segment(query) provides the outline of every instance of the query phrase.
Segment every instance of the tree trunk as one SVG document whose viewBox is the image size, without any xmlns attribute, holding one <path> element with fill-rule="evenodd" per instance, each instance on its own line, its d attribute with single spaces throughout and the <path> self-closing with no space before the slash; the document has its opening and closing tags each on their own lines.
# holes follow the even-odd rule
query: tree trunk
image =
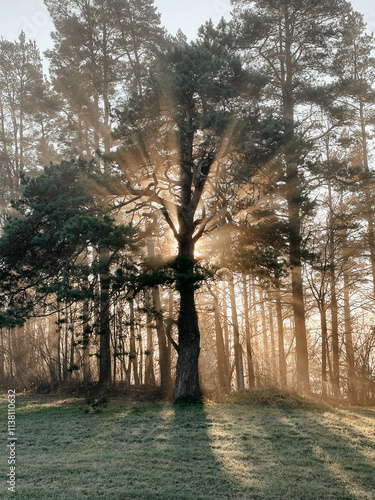
<svg viewBox="0 0 375 500">
<path fill-rule="evenodd" d="M 259 286 L 260 307 L 261 313 L 262 332 L 263 348 L 263 382 L 269 383 L 270 379 L 270 366 L 269 349 L 267 332 L 267 328 L 265 310 L 265 301 L 264 297 L 263 288 Z"/>
<path fill-rule="evenodd" d="M 179 333 L 177 370 L 176 375 L 175 398 L 176 402 L 199 401 L 201 396 L 198 367 L 198 362 L 200 350 L 200 336 L 197 313 L 195 303 L 195 293 L 191 282 L 188 279 L 184 286 L 178 285 L 180 296 L 180 310 L 178 320 L 178 331 Z M 177 270 L 181 277 L 187 277 L 192 273 L 193 261 L 192 257 L 193 253 L 193 247 L 187 249 L 185 245 L 180 243 L 179 256 L 184 259 L 177 263 Z"/>
<path fill-rule="evenodd" d="M 281 292 L 280 288 L 280 284 L 278 281 L 276 284 L 276 310 L 278 329 L 278 340 L 279 360 L 279 364 L 280 384 L 281 388 L 287 388 L 287 371 L 285 351 L 284 344 L 284 330 L 282 313 Z"/>
<path fill-rule="evenodd" d="M 321 367 L 322 381 L 322 398 L 325 399 L 327 398 L 327 329 L 326 310 L 325 306 L 324 301 L 319 303 L 319 308 L 321 323 L 321 330 L 322 362 Z"/>
<path fill-rule="evenodd" d="M 272 384 L 275 384 L 276 380 L 276 355 L 275 338 L 274 325 L 273 316 L 272 301 L 270 300 L 268 301 L 269 323 L 270 332 L 271 354 L 271 370 Z"/>
<path fill-rule="evenodd" d="M 284 12 L 285 37 L 283 41 L 284 45 L 284 53 L 282 93 L 283 115 L 286 133 L 291 136 L 285 149 L 286 171 L 286 197 L 288 209 L 289 241 L 289 256 L 291 271 L 292 293 L 292 303 L 295 327 L 297 390 L 303 393 L 310 392 L 307 341 L 305 319 L 305 311 L 303 287 L 302 272 L 301 246 L 300 183 L 298 167 L 295 159 L 296 153 L 296 144 L 294 128 L 294 76 L 292 38 L 292 21 L 286 8 Z"/>
<path fill-rule="evenodd" d="M 69 370 L 70 378 L 74 373 L 73 368 L 75 365 L 74 361 L 75 351 L 75 333 L 72 310 L 70 306 L 69 308 L 69 331 L 71 332 L 70 345 L 70 358 L 69 362 L 70 366 L 69 365 Z"/>
<path fill-rule="evenodd" d="M 201 395 L 198 371 L 198 362 L 200 347 L 200 337 L 197 314 L 195 305 L 194 290 L 192 289 L 180 290 L 180 312 L 178 320 L 179 340 L 179 344 L 175 393 L 175 397 L 176 401 L 196 401 L 200 399 Z"/>
<path fill-rule="evenodd" d="M 85 299 L 83 305 L 83 310 L 82 317 L 83 315 L 82 328 L 82 358 L 83 376 L 83 380 L 85 384 L 89 383 L 91 380 L 90 354 L 90 340 L 91 328 L 89 324 L 89 308 L 88 299 Z"/>
<path fill-rule="evenodd" d="M 129 302 L 130 312 L 130 343 L 129 362 L 128 380 L 131 381 L 131 372 L 133 367 L 133 373 L 135 386 L 139 388 L 139 380 L 137 358 L 136 344 L 135 331 L 135 323 L 134 304 L 134 300 L 132 297 Z"/>
<path fill-rule="evenodd" d="M 247 277 L 244 272 L 242 276 L 243 280 L 243 297 L 244 307 L 245 327 L 246 343 L 247 363 L 248 367 L 249 387 L 251 388 L 255 386 L 255 377 L 253 359 L 253 354 L 251 342 L 251 333 L 249 315 L 249 298 L 247 281 Z"/>
<path fill-rule="evenodd" d="M 0 357 L 0 385 L 6 384 L 5 383 L 5 358 L 4 339 L 4 329 L 0 327 L 0 350 L 1 348 Z"/>
<path fill-rule="evenodd" d="M 235 296 L 234 281 L 232 273 L 228 279 L 231 307 L 233 328 L 234 346 L 235 362 L 236 372 L 237 390 L 240 390 L 244 388 L 244 382 L 243 361 L 242 348 L 240 342 L 239 328 L 238 323 L 237 310 Z"/>
<path fill-rule="evenodd" d="M 65 316 L 64 323 L 64 341 L 63 356 L 62 371 L 63 379 L 64 383 L 67 380 L 68 376 L 68 338 L 69 334 L 68 323 L 68 317 L 67 312 L 66 305 L 65 303 L 64 318 Z"/>
<path fill-rule="evenodd" d="M 158 339 L 159 353 L 160 384 L 163 395 L 168 398 L 171 396 L 172 385 L 171 374 L 171 369 L 170 350 L 167 341 L 165 330 L 162 306 L 161 304 L 160 289 L 158 285 L 152 289 L 153 305 L 155 313 L 156 329 Z"/>
<path fill-rule="evenodd" d="M 153 333 L 153 327 L 152 325 L 153 317 L 151 309 L 151 293 L 149 289 L 145 291 L 145 296 L 147 312 L 147 319 L 146 317 L 147 324 L 146 328 L 147 334 L 147 349 L 145 355 L 146 356 L 145 363 L 145 384 L 155 386 L 154 360 L 154 356 Z"/>
<path fill-rule="evenodd" d="M 332 368 L 333 374 L 332 379 L 333 393 L 336 398 L 340 398 L 340 375 L 339 352 L 338 312 L 336 285 L 335 265 L 336 261 L 335 240 L 334 241 L 335 233 L 333 223 L 333 206 L 331 182 L 329 179 L 328 184 L 329 218 L 329 253 L 330 275 L 330 288 L 331 304 L 330 308 L 331 312 L 331 326 L 332 348 Z M 327 157 L 329 162 L 329 148 L 327 145 Z"/>
<path fill-rule="evenodd" d="M 230 390 L 230 385 L 229 368 L 227 360 L 227 355 L 225 349 L 223 334 L 220 318 L 219 305 L 218 301 L 217 294 L 210 290 L 211 294 L 213 298 L 213 305 L 215 321 L 216 345 L 218 371 L 219 385 L 222 390 L 229 392 Z"/>
<path fill-rule="evenodd" d="M 100 312 L 99 323 L 100 345 L 100 357 L 99 384 L 111 384 L 111 367 L 110 330 L 109 292 L 109 284 L 110 280 L 109 271 L 109 252 L 108 248 L 102 247 L 99 250 L 100 294 Z"/>
<path fill-rule="evenodd" d="M 365 195 L 365 216 L 367 223 L 367 228 L 368 230 L 367 237 L 370 253 L 371 270 L 373 283 L 374 297 L 375 299 L 375 237 L 374 224 L 372 196 L 374 185 L 368 163 L 368 156 L 367 137 L 364 110 L 364 106 L 362 96 L 360 96 L 359 108 L 360 114 L 361 131 L 363 164 L 366 176 L 363 186 Z"/>
<path fill-rule="evenodd" d="M 344 229 L 343 246 L 344 268 L 343 272 L 344 284 L 344 332 L 348 371 L 348 392 L 349 402 L 352 404 L 357 404 L 356 378 L 355 369 L 355 363 L 353 342 L 352 327 L 350 303 L 350 281 L 348 265 L 349 263 L 349 250 L 347 242 L 346 229 Z"/>
</svg>

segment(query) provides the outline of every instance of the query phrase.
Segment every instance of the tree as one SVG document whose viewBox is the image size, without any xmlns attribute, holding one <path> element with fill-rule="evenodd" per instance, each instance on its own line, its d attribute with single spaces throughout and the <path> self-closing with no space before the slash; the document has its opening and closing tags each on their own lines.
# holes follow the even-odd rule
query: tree
<svg viewBox="0 0 375 500">
<path fill-rule="evenodd" d="M 367 244 L 370 254 L 370 267 L 375 295 L 375 231 L 373 214 L 374 208 L 373 189 L 374 185 L 373 174 L 370 169 L 369 162 L 369 142 L 371 138 L 369 127 L 373 126 L 375 117 L 374 111 L 375 95 L 375 59 L 371 56 L 374 48 L 374 37 L 365 33 L 366 28 L 361 14 L 353 11 L 346 21 L 344 28 L 344 36 L 343 43 L 338 46 L 333 68 L 333 73 L 339 80 L 337 85 L 338 93 L 338 98 L 345 106 L 350 116 L 350 121 L 348 125 L 348 132 L 354 145 L 349 164 L 362 170 L 360 186 L 356 186 L 356 190 L 360 187 L 361 195 L 359 201 L 362 213 L 367 225 Z"/>
<path fill-rule="evenodd" d="M 50 156 L 49 160 L 54 160 L 54 153 L 51 140 L 49 136 L 51 119 L 54 109 L 53 99 L 48 88 L 48 84 L 44 79 L 40 54 L 35 42 L 27 40 L 23 31 L 16 42 L 12 42 L 2 39 L 0 43 L 0 139 L 1 217 L 3 218 L 10 208 L 10 200 L 19 196 L 21 178 L 24 173 L 36 173 L 39 161 L 44 159 L 44 154 L 48 149 Z"/>
<path fill-rule="evenodd" d="M 200 398 L 198 367 L 200 336 L 194 293 L 204 275 L 196 263 L 194 252 L 197 241 L 216 226 L 221 214 L 226 212 L 225 202 L 218 194 L 224 168 L 235 140 L 243 141 L 246 134 L 250 135 L 252 121 L 246 128 L 243 121 L 235 118 L 236 100 L 245 84 L 249 84 L 249 77 L 242 69 L 237 59 L 232 57 L 220 44 L 214 43 L 207 32 L 207 38 L 197 43 L 188 44 L 183 42 L 175 44 L 160 59 L 151 76 L 148 88 L 130 100 L 127 107 L 119 116 L 120 122 L 118 136 L 123 138 L 124 146 L 118 151 L 116 159 L 128 183 L 127 192 L 138 199 L 146 199 L 151 206 L 158 207 L 174 236 L 178 245 L 177 256 L 172 265 L 174 272 L 176 287 L 180 296 L 178 355 L 175 395 L 176 400 L 196 400 Z M 132 178 L 130 174 L 136 170 L 137 175 Z"/>
<path fill-rule="evenodd" d="M 54 48 L 46 53 L 51 65 L 51 71 L 55 88 L 66 103 L 62 108 L 67 119 L 65 131 L 66 137 L 60 137 L 66 144 L 68 154 L 90 157 L 99 150 L 109 153 L 113 143 L 111 132 L 113 119 L 111 111 L 128 94 L 136 90 L 141 91 L 145 75 L 146 69 L 163 43 L 164 34 L 160 24 L 160 19 L 151 0 L 63 0 L 45 0 L 55 26 L 53 34 Z"/>
<path fill-rule="evenodd" d="M 297 384 L 299 391 L 309 391 L 309 372 L 302 271 L 302 217 L 309 204 L 302 172 L 305 167 L 308 148 L 305 140 L 307 136 L 301 124 L 306 121 L 306 117 L 298 124 L 298 114 L 304 111 L 303 105 L 319 101 L 316 96 L 322 96 L 321 91 L 317 92 L 312 88 L 319 83 L 323 85 L 322 77 L 329 67 L 329 45 L 340 36 L 340 23 L 349 10 L 349 5 L 345 1 L 337 0 L 329 3 L 318 0 L 307 4 L 299 0 L 260 0 L 253 2 L 242 0 L 231 0 L 235 8 L 233 26 L 239 33 L 238 47 L 248 59 L 260 66 L 269 77 L 269 96 L 278 108 L 284 122 L 285 133 L 289 139 L 280 158 L 280 180 L 285 188 L 283 194 L 287 205 L 289 258 L 292 286 L 292 296 L 294 316 L 296 344 Z"/>
<path fill-rule="evenodd" d="M 130 245 L 133 232 L 131 225 L 116 225 L 110 215 L 113 205 L 101 202 L 98 194 L 108 187 L 105 176 L 97 171 L 93 163 L 82 160 L 66 162 L 46 168 L 41 176 L 27 181 L 22 198 L 14 204 L 20 215 L 8 223 L 0 240 L 0 281 L 4 296 L 2 324 L 8 324 L 11 320 L 21 322 L 24 317 L 35 315 L 48 308 L 49 312 L 61 309 L 64 302 L 73 303 L 94 296 L 94 282 L 90 281 L 89 276 L 100 276 L 103 284 L 103 275 L 110 282 L 110 262 L 94 261 L 90 265 L 83 256 L 88 252 L 88 248 L 105 247 L 111 251 L 111 263 L 115 258 L 117 253 Z M 100 381 L 107 383 L 110 378 L 110 330 L 101 328 L 100 333 Z M 109 296 L 105 296 L 106 302 L 102 307 L 101 314 L 109 315 Z"/>
</svg>

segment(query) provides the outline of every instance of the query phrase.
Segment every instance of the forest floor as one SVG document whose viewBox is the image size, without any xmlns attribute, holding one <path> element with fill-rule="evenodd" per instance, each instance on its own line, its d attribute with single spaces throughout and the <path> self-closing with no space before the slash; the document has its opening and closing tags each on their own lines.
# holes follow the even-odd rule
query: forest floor
<svg viewBox="0 0 375 500">
<path fill-rule="evenodd" d="M 8 492 L 7 475 L 10 471 L 7 425 L 8 411 L 6 396 L 0 404 L 0 419 L 3 436 L 0 458 L 2 498 L 15 498 L 21 500 L 72 500 L 85 498 L 95 500 L 155 500 L 288 499 L 292 500 L 313 499 L 375 499 L 375 408 L 335 408 L 324 406 L 286 404 L 281 401 L 272 404 L 242 401 L 183 406 L 166 403 L 151 403 L 114 399 L 106 409 L 94 409 L 86 404 L 84 398 L 65 398 L 49 395 L 16 395 L 16 493 Z"/>
</svg>

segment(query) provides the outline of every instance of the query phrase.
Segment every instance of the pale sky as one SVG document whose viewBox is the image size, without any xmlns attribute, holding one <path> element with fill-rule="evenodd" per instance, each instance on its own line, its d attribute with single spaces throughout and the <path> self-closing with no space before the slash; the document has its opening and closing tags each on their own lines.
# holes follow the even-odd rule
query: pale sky
<svg viewBox="0 0 375 500">
<path fill-rule="evenodd" d="M 1 9 L 0 26 L 0 36 L 12 41 L 17 37 L 21 30 L 25 31 L 27 37 L 36 40 L 41 51 L 42 52 L 51 47 L 50 33 L 53 27 L 46 9 L 42 0 L 0 0 Z M 162 22 L 171 34 L 175 34 L 179 28 L 191 39 L 195 38 L 198 27 L 210 18 L 216 23 L 223 16 L 229 18 L 230 12 L 230 0 L 156 0 L 155 4 L 161 14 Z M 375 5 L 372 0 L 353 0 L 352 4 L 355 9 L 363 13 L 369 29 L 375 32 Z"/>
</svg>

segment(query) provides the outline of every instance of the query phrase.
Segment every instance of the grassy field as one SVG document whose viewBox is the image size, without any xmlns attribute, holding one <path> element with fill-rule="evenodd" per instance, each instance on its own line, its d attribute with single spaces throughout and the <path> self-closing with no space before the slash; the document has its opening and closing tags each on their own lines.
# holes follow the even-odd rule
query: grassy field
<svg viewBox="0 0 375 500">
<path fill-rule="evenodd" d="M 4 439 L 1 453 L 2 489 L 1 498 L 48 500 L 70 499 L 131 500 L 268 499 L 375 499 L 375 409 L 313 409 L 258 405 L 212 404 L 189 406 L 176 406 L 169 404 L 110 406 L 99 413 L 82 411 L 75 401 L 39 396 L 19 397 L 17 401 L 16 420 L 17 485 L 15 494 L 7 491 L 6 475 L 9 471 L 6 443 L 7 403 L 1 402 L 0 416 Z"/>
</svg>

